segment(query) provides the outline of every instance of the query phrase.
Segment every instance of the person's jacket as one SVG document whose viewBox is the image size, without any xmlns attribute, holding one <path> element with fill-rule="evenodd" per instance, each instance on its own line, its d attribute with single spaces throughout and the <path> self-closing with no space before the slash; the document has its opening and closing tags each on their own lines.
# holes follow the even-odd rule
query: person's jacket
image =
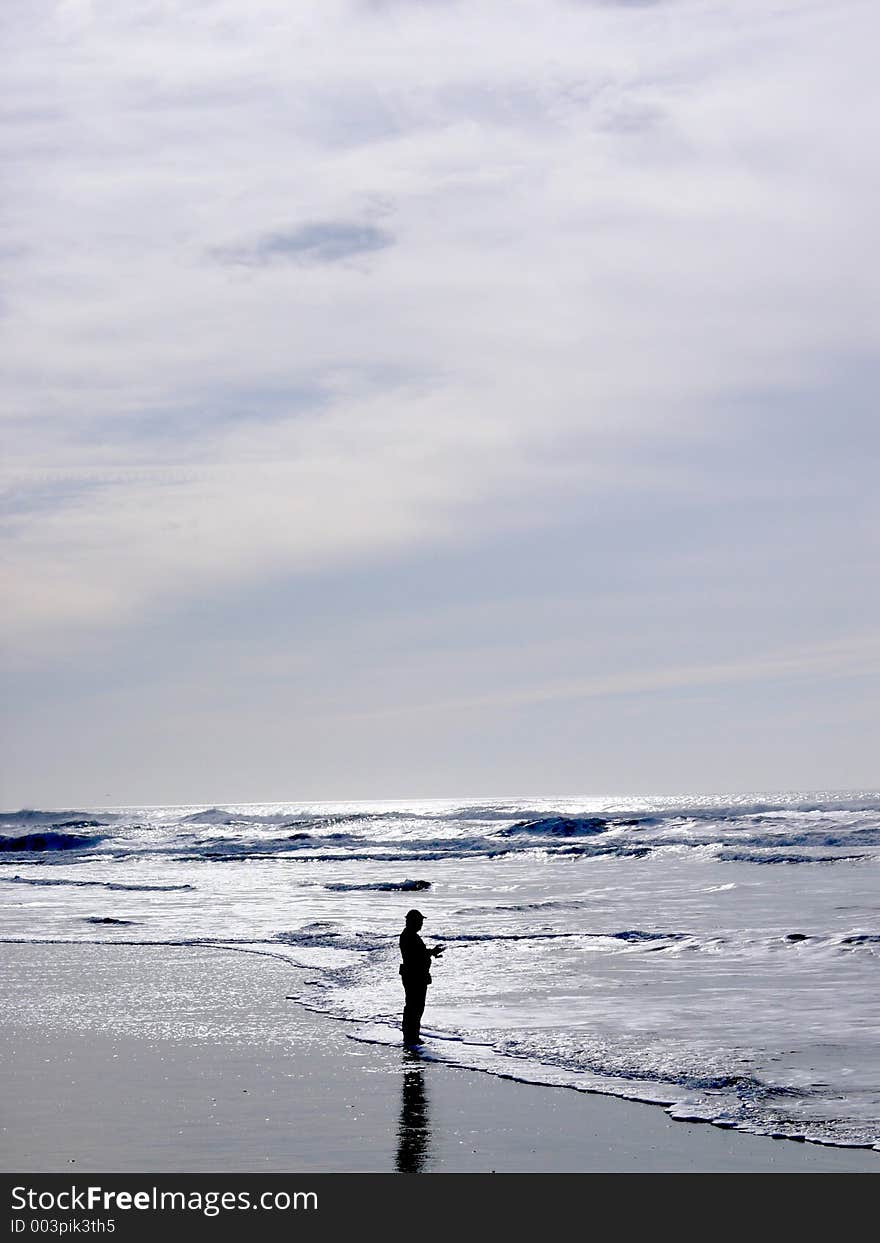
<svg viewBox="0 0 880 1243">
<path fill-rule="evenodd" d="M 400 951 L 403 960 L 398 971 L 406 983 L 410 981 L 414 984 L 431 982 L 430 968 L 431 956 L 420 935 L 412 929 L 405 927 L 399 938 Z"/>
</svg>

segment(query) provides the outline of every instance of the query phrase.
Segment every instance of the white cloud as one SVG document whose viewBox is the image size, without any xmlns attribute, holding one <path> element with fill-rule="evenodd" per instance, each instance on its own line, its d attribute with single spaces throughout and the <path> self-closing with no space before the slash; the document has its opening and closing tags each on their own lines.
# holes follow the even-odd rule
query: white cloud
<svg viewBox="0 0 880 1243">
<path fill-rule="evenodd" d="M 626 458 L 637 439 L 711 439 L 724 400 L 748 388 L 782 392 L 876 346 L 875 279 L 869 262 L 879 184 L 865 162 L 875 138 L 877 10 L 863 3 L 683 3 L 651 6 L 525 3 L 386 5 L 331 3 L 70 3 L 13 6 L 10 25 L 18 53 L 6 78 L 3 150 L 16 172 L 6 206 L 8 476 L 16 497 L 6 567 L 18 595 L 8 621 L 24 645 L 71 644 L 72 627 L 116 623 L 189 594 L 465 537 L 476 511 L 485 530 L 560 514 L 579 491 L 619 485 L 659 492 L 662 468 L 638 471 Z M 216 255 L 294 255 L 333 262 L 218 264 Z"/>
</svg>

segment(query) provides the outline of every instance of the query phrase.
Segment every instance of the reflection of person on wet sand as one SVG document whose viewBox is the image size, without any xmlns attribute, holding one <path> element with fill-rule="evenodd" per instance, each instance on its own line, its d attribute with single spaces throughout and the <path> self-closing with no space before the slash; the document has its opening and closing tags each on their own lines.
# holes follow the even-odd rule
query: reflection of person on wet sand
<svg viewBox="0 0 880 1243">
<path fill-rule="evenodd" d="M 425 1004 L 427 986 L 431 983 L 430 960 L 443 953 L 444 947 L 439 945 L 428 950 L 419 934 L 425 918 L 419 910 L 410 910 L 406 916 L 406 925 L 399 938 L 400 951 L 403 960 L 399 969 L 405 991 L 405 1005 L 403 1015 L 403 1043 L 408 1046 L 418 1045 L 420 1041 L 420 1023 Z"/>
<path fill-rule="evenodd" d="M 397 1171 L 401 1173 L 421 1173 L 430 1155 L 431 1135 L 427 1100 L 422 1065 L 408 1065 L 404 1072 L 402 1088 L 401 1109 L 398 1130 L 398 1145 L 396 1163 Z"/>
</svg>

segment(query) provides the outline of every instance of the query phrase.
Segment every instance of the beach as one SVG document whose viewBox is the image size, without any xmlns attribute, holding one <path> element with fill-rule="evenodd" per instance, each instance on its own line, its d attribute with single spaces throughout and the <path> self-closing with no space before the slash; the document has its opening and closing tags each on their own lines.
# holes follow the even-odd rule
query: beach
<svg viewBox="0 0 880 1243">
<path fill-rule="evenodd" d="M 307 973 L 260 954 L 193 946 L 4 944 L 0 950 L 0 1010 L 5 1049 L 0 1157 L 4 1170 L 20 1172 L 610 1172 L 880 1172 L 878 1152 L 767 1139 L 714 1126 L 673 1121 L 661 1107 L 563 1088 L 522 1083 L 421 1058 L 415 1054 L 349 1039 L 354 1028 L 288 1000 Z"/>
<path fill-rule="evenodd" d="M 417 801 L 411 802 L 35 809 L 0 814 L 0 945 L 33 945 L 46 998 L 38 1019 L 74 1029 L 227 1045 L 231 1038 L 302 1060 L 292 1002 L 276 1013 L 278 995 L 288 995 L 329 1022 L 321 1030 L 398 1051 L 402 1000 L 398 938 L 409 908 L 422 910 L 426 943 L 447 946 L 433 973 L 424 1027 L 431 1037 L 424 1059 L 546 1088 L 557 1087 L 661 1106 L 677 1121 L 716 1124 L 761 1136 L 852 1148 L 880 1146 L 880 1040 L 876 1003 L 876 898 L 880 843 L 880 792 L 803 792 L 775 795 Z M 118 949 L 124 1007 L 115 973 L 63 968 L 70 956 L 88 949 Z M 221 959 L 204 955 L 224 951 L 225 975 L 247 963 L 243 979 L 217 997 L 205 990 Z M 175 989 L 161 1016 L 134 1020 L 159 983 Z M 270 992 L 255 1000 L 253 989 L 271 967 L 283 973 Z M 10 1013 L 34 1026 L 25 995 Z M 162 969 L 147 969 L 164 947 L 173 952 Z M 71 992 L 71 982 L 88 978 L 90 992 Z M 194 979 L 186 964 L 201 962 L 204 978 Z"/>
</svg>

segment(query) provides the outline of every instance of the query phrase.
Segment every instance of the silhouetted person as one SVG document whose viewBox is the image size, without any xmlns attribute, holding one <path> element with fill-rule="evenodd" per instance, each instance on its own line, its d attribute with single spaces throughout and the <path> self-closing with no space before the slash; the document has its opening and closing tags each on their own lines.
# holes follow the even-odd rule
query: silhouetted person
<svg viewBox="0 0 880 1243">
<path fill-rule="evenodd" d="M 405 1002 L 402 1027 L 404 1045 L 411 1046 L 420 1044 L 420 1024 L 425 1004 L 427 986 L 431 983 L 430 960 L 442 954 L 444 947 L 436 946 L 429 950 L 419 935 L 425 917 L 417 910 L 410 910 L 406 916 L 406 925 L 400 936 L 399 942 L 402 960 L 399 970 L 405 991 Z"/>
</svg>

